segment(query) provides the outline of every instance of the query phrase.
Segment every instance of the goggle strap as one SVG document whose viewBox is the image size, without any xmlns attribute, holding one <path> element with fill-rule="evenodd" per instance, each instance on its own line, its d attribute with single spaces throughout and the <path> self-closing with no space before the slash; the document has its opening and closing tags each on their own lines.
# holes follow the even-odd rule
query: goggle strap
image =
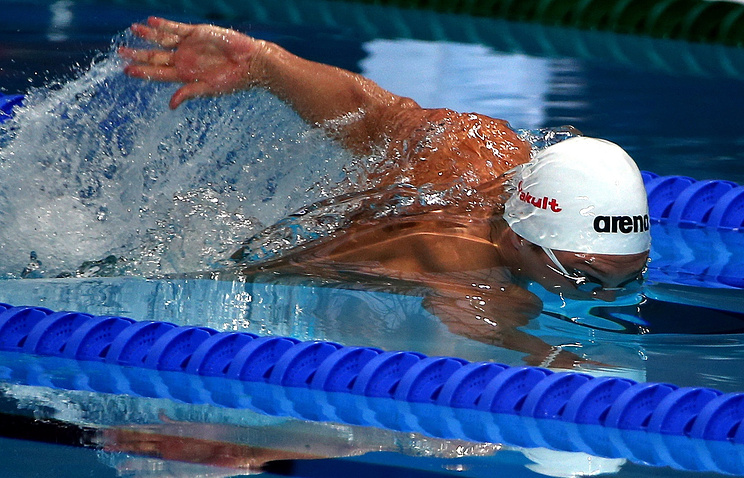
<svg viewBox="0 0 744 478">
<path fill-rule="evenodd" d="M 547 256 L 554 264 L 564 276 L 568 277 L 572 277 L 563 265 L 560 263 L 552 250 L 544 246 L 541 246 L 542 250 L 544 251 Z"/>
</svg>

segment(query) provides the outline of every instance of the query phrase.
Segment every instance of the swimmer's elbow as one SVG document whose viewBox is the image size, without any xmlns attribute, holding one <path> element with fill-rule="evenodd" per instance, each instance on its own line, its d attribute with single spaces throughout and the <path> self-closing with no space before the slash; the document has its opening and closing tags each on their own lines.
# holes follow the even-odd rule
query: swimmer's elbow
<svg viewBox="0 0 744 478">
<path fill-rule="evenodd" d="M 506 289 L 511 291 L 510 301 L 516 310 L 518 310 L 521 315 L 529 320 L 536 318 L 543 312 L 543 302 L 541 298 L 529 291 L 520 287 L 514 285 Z"/>
<path fill-rule="evenodd" d="M 415 123 L 415 127 L 420 125 L 420 119 L 415 111 L 424 111 L 413 99 L 390 94 L 383 96 L 379 96 L 375 99 L 361 102 L 359 121 L 353 122 L 347 126 L 344 132 L 346 145 L 356 152 L 362 154 L 368 154 L 378 152 L 382 146 L 391 140 L 395 140 L 401 133 L 407 137 L 412 129 L 410 123 Z"/>
</svg>

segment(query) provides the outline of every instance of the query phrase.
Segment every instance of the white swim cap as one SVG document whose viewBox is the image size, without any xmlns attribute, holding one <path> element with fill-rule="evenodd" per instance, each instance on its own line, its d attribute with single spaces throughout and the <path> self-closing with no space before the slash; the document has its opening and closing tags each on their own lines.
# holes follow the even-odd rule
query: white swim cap
<svg viewBox="0 0 744 478">
<path fill-rule="evenodd" d="M 631 157 L 620 147 L 610 141 L 584 137 L 574 137 L 551 146 L 538 153 L 533 160 L 516 168 L 514 179 L 516 189 L 505 205 L 504 218 L 514 232 L 530 242 L 550 249 L 587 253 L 625 255 L 648 251 L 650 247 L 650 235 L 647 196 L 639 169 Z"/>
</svg>

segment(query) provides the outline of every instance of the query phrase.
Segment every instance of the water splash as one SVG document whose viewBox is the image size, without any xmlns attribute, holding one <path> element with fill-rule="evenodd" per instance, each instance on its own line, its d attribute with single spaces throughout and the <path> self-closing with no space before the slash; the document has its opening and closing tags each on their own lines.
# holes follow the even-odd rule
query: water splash
<svg viewBox="0 0 744 478">
<path fill-rule="evenodd" d="M 116 40 L 110 52 L 101 56 L 74 80 L 30 91 L 14 119 L 0 128 L 0 274 L 9 277 L 18 276 L 29 263 L 30 252 L 35 250 L 34 273 L 48 277 L 77 271 L 82 262 L 101 260 L 113 254 L 118 260 L 118 273 L 144 275 L 205 270 L 224 258 L 245 239 L 302 206 L 349 190 L 355 160 L 320 130 L 309 127 L 291 109 L 265 91 L 256 90 L 217 99 L 198 99 L 173 112 L 166 103 L 176 87 L 130 79 L 121 74 L 122 62 L 113 52 L 118 44 L 135 41 L 125 36 Z"/>
<path fill-rule="evenodd" d="M 420 213 L 450 204 L 492 207 L 495 198 L 481 194 L 465 179 L 450 184 L 413 188 L 402 170 L 391 187 L 376 187 L 381 172 L 395 169 L 384 150 L 364 158 L 355 157 L 332 139 L 333 121 L 325 129 L 310 127 L 291 108 L 266 91 L 258 89 L 218 98 L 192 100 L 174 112 L 168 109 L 168 100 L 177 87 L 127 78 L 122 72 L 123 62 L 115 53 L 117 45 L 141 46 L 129 33 L 114 40 L 112 48 L 73 80 L 30 91 L 14 119 L 0 126 L 0 275 L 32 277 L 123 275 L 145 276 L 198 272 L 222 267 L 234 251 L 241 250 L 240 260 L 263 260 L 339 230 L 360 214 L 373 218 Z M 354 121 L 354 114 L 338 121 Z"/>
<path fill-rule="evenodd" d="M 533 157 L 540 151 L 550 146 L 567 139 L 577 136 L 583 135 L 577 128 L 569 125 L 543 128 L 535 129 L 523 129 L 517 130 L 519 137 L 531 145 Z"/>
</svg>

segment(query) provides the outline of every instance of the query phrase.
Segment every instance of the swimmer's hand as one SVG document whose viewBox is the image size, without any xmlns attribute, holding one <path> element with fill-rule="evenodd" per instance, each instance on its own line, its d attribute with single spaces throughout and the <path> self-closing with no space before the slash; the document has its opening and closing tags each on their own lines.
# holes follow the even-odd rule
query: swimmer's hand
<svg viewBox="0 0 744 478">
<path fill-rule="evenodd" d="M 523 360 L 526 365 L 570 369 L 579 364 L 595 363 L 578 356 L 568 350 L 551 346 L 540 338 L 520 329 L 525 326 L 542 311 L 543 305 L 539 298 L 530 292 L 513 284 L 488 289 L 468 287 L 464 284 L 444 284 L 440 281 L 423 300 L 424 308 L 441 319 L 450 332 L 484 343 L 525 353 Z"/>
<path fill-rule="evenodd" d="M 184 83 L 170 99 L 170 107 L 175 110 L 182 102 L 196 97 L 224 95 L 254 86 L 259 82 L 256 59 L 269 44 L 234 31 L 206 24 L 193 25 L 176 22 L 156 17 L 149 17 L 147 25 L 133 24 L 130 29 L 135 35 L 162 47 L 154 49 L 136 49 L 121 47 L 118 54 L 131 62 L 124 69 L 125 74 L 132 77 L 158 81 Z"/>
<path fill-rule="evenodd" d="M 345 146 L 361 154 L 377 153 L 383 147 L 387 149 L 391 141 L 410 141 L 411 130 L 429 122 L 430 111 L 422 109 L 411 99 L 398 96 L 382 88 L 373 81 L 350 71 L 301 58 L 274 43 L 256 39 L 235 31 L 205 24 L 193 25 L 152 17 L 144 24 L 134 24 L 131 28 L 133 34 L 156 45 L 154 49 L 121 47 L 118 53 L 130 63 L 123 69 L 128 76 L 157 81 L 183 83 L 170 100 L 170 107 L 176 109 L 182 102 L 196 97 L 224 95 L 255 87 L 264 88 L 293 108 L 308 124 L 326 128 L 333 137 L 342 141 Z"/>
</svg>

